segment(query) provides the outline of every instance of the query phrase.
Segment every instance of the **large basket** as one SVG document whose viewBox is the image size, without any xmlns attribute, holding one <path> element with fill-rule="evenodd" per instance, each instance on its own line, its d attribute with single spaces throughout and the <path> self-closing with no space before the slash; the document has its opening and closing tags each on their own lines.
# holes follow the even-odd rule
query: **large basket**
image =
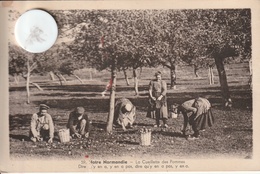
<svg viewBox="0 0 260 174">
<path fill-rule="evenodd" d="M 69 142 L 70 140 L 70 134 L 69 129 L 61 129 L 61 131 L 60 129 L 58 133 L 59 137 L 59 138 L 62 143 Z"/>
<path fill-rule="evenodd" d="M 141 133 L 141 145 L 143 146 L 147 146 L 151 145 L 151 132 L 144 132 L 146 133 Z"/>
</svg>

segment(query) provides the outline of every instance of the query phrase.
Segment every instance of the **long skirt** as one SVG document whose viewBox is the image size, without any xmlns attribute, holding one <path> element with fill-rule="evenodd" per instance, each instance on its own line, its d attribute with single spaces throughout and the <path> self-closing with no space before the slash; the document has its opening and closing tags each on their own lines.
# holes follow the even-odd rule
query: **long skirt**
<svg viewBox="0 0 260 174">
<path fill-rule="evenodd" d="M 158 119 L 167 119 L 168 117 L 167 100 L 165 96 L 161 101 L 156 101 L 159 103 L 157 103 L 153 101 L 151 100 L 153 99 L 149 99 L 149 104 L 147 114 L 148 119 L 149 118 L 156 119 L 160 118 Z M 158 106 L 159 104 L 159 108 Z"/>
<path fill-rule="evenodd" d="M 206 127 L 211 127 L 214 123 L 215 120 L 211 110 L 210 108 L 207 112 L 200 115 L 194 120 L 195 119 L 189 119 L 190 122 L 191 120 L 190 125 L 192 121 L 195 121 L 197 129 L 198 130 L 202 130 L 208 128 Z"/>
</svg>

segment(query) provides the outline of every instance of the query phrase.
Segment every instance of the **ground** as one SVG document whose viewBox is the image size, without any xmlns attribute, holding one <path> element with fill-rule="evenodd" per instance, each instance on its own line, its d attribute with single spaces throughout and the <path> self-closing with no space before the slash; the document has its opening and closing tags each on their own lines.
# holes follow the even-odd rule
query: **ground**
<svg viewBox="0 0 260 174">
<path fill-rule="evenodd" d="M 112 134 L 107 134 L 105 130 L 108 113 L 109 101 L 109 93 L 103 98 L 100 94 L 104 89 L 110 75 L 107 71 L 97 72 L 92 74 L 92 80 L 88 79 L 88 72 L 78 73 L 85 83 L 81 84 L 70 77 L 65 77 L 70 80 L 63 86 L 60 86 L 58 81 L 50 81 L 47 76 L 36 76 L 31 79 L 38 83 L 44 90 L 39 92 L 35 87 L 31 87 L 31 103 L 26 105 L 26 94 L 24 80 L 15 85 L 10 77 L 9 99 L 10 111 L 9 119 L 10 141 L 10 154 L 12 158 L 23 158 L 27 159 L 36 158 L 53 158 L 72 159 L 85 157 L 90 158 L 121 157 L 125 156 L 134 157 L 157 157 L 168 156 L 176 158 L 217 158 L 221 157 L 230 158 L 252 158 L 252 150 L 253 146 L 252 133 L 252 93 L 247 83 L 249 78 L 248 68 L 247 64 L 234 64 L 226 66 L 227 75 L 234 106 L 229 110 L 224 109 L 222 105 L 222 99 L 216 69 L 215 72 L 216 77 L 214 85 L 208 85 L 207 76 L 207 70 L 202 68 L 199 72 L 201 77 L 197 78 L 192 73 L 192 68 L 188 67 L 178 67 L 177 72 L 177 89 L 168 89 L 168 105 L 175 102 L 179 103 L 197 96 L 207 97 L 212 104 L 212 111 L 216 121 L 213 127 L 202 132 L 199 140 L 188 140 L 183 137 L 180 132 L 183 122 L 183 118 L 180 114 L 177 119 L 172 118 L 168 120 L 170 128 L 165 129 L 157 128 L 153 128 L 154 120 L 146 118 L 147 104 L 147 87 L 150 79 L 153 78 L 153 74 L 157 69 L 151 69 L 147 68 L 143 69 L 139 86 L 140 93 L 139 97 L 134 95 L 132 78 L 130 79 L 131 85 L 127 87 L 121 72 L 118 76 L 118 83 L 116 91 L 116 98 L 125 97 L 129 98 L 137 108 L 137 118 L 133 129 L 129 129 L 124 132 L 121 127 L 114 129 Z M 39 143 L 34 143 L 28 140 L 28 135 L 31 115 L 38 110 L 37 106 L 41 103 L 45 103 L 51 107 L 49 111 L 55 122 L 55 133 L 60 129 L 65 128 L 69 112 L 73 110 L 76 106 L 84 106 L 92 123 L 92 128 L 89 139 L 74 140 L 69 143 L 60 143 L 56 133 L 54 143 L 50 145 L 45 142 Z M 141 146 L 139 130 L 144 127 L 152 129 L 152 141 L 151 146 Z M 163 71 L 163 77 L 169 85 L 169 71 L 161 68 L 159 69 Z"/>
</svg>

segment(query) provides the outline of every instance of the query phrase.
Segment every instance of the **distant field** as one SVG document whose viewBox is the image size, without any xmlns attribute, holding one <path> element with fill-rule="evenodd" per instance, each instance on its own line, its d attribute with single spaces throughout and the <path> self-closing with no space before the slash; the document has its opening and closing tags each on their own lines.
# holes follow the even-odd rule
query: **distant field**
<svg viewBox="0 0 260 174">
<path fill-rule="evenodd" d="M 224 110 L 221 104 L 222 100 L 220 91 L 217 71 L 214 68 L 215 80 L 215 85 L 209 85 L 207 77 L 207 69 L 199 69 L 200 78 L 196 78 L 191 67 L 185 66 L 177 67 L 177 90 L 168 89 L 168 104 L 175 102 L 180 103 L 188 99 L 198 96 L 203 96 L 208 98 L 212 104 L 212 111 L 216 119 L 215 125 L 211 128 L 202 133 L 201 139 L 194 141 L 188 141 L 180 135 L 180 131 L 183 121 L 182 114 L 176 119 L 170 119 L 169 124 L 170 128 L 163 130 L 151 127 L 155 121 L 145 117 L 147 108 L 147 91 L 149 80 L 153 78 L 153 74 L 158 70 L 163 71 L 163 77 L 169 85 L 170 83 L 169 69 L 157 68 L 143 68 L 140 79 L 140 96 L 134 96 L 132 72 L 127 71 L 131 85 L 126 87 L 123 73 L 119 71 L 118 78 L 118 84 L 116 92 L 116 98 L 127 97 L 137 106 L 137 118 L 134 129 L 124 132 L 118 127 L 111 136 L 104 131 L 108 113 L 109 97 L 108 93 L 104 98 L 99 94 L 104 90 L 106 83 L 110 80 L 110 75 L 108 71 L 92 72 L 92 79 L 90 79 L 90 70 L 87 69 L 76 72 L 83 80 L 85 84 L 81 84 L 73 77 L 66 77 L 68 81 L 64 86 L 60 86 L 58 80 L 52 82 L 48 76 L 36 76 L 32 77 L 32 81 L 38 83 L 44 90 L 39 92 L 35 87 L 31 87 L 31 104 L 26 104 L 26 99 L 25 82 L 21 79 L 18 85 L 12 82 L 14 78 L 10 77 L 9 99 L 10 111 L 9 119 L 10 141 L 10 149 L 11 157 L 16 158 L 79 158 L 87 154 L 89 157 L 115 157 L 130 156 L 134 157 L 153 156 L 171 156 L 175 158 L 218 158 L 222 157 L 239 158 L 252 158 L 252 92 L 248 85 L 249 76 L 248 65 L 246 64 L 234 64 L 226 65 L 226 71 L 232 98 L 234 102 L 232 110 Z M 65 127 L 68 117 L 68 113 L 75 107 L 80 105 L 85 107 L 92 122 L 92 129 L 89 140 L 74 141 L 66 145 L 59 144 L 57 135 L 53 146 L 49 147 L 45 143 L 35 144 L 27 140 L 28 136 L 31 113 L 37 112 L 37 106 L 41 103 L 47 103 L 51 108 L 49 112 L 53 117 L 56 126 L 55 131 Z M 146 147 L 139 146 L 139 137 L 138 130 L 144 126 L 153 129 L 152 136 L 152 146 Z M 68 154 L 72 145 L 77 148 L 71 151 L 71 155 Z M 87 143 L 88 147 L 79 147 Z"/>
</svg>

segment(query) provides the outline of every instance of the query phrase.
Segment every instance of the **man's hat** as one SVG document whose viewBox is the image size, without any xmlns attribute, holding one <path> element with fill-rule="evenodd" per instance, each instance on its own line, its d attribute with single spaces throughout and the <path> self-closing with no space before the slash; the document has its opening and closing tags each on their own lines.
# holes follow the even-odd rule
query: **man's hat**
<svg viewBox="0 0 260 174">
<path fill-rule="evenodd" d="M 163 74 L 160 72 L 162 71 L 157 71 L 155 74 L 155 76 Z"/>
<path fill-rule="evenodd" d="M 82 107 L 77 107 L 76 109 L 76 113 L 81 114 L 83 114 L 85 111 L 86 110 Z"/>
<path fill-rule="evenodd" d="M 48 110 L 50 107 L 45 104 L 40 104 L 39 106 L 40 110 Z"/>
</svg>

